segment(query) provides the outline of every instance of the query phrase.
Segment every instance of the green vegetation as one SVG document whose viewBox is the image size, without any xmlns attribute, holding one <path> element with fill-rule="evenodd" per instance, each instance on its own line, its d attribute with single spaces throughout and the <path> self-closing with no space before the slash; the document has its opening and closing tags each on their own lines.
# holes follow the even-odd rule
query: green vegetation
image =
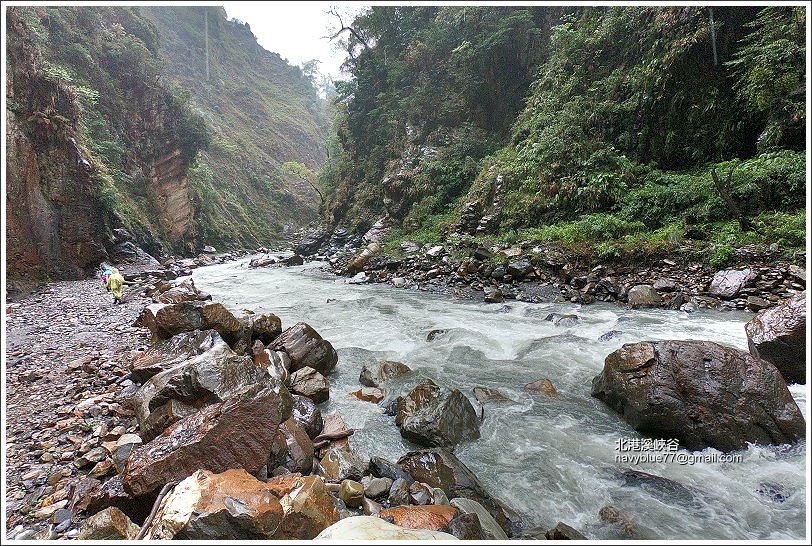
<svg viewBox="0 0 812 546">
<path fill-rule="evenodd" d="M 328 220 L 362 229 L 386 212 L 401 224 L 385 243 L 392 250 L 403 241 L 436 242 L 452 234 L 465 204 L 477 202 L 481 213 L 498 214 L 498 229 L 481 240 L 505 242 L 534 241 L 557 245 L 577 254 L 608 261 L 684 250 L 716 265 L 729 264 L 742 244 L 767 245 L 776 243 L 789 250 L 805 246 L 804 210 L 806 182 L 805 120 L 804 9 L 797 7 L 614 7 L 610 8 L 484 7 L 374 7 L 354 20 L 343 44 L 350 55 L 347 66 L 356 78 L 337 89 L 345 114 L 336 121 L 340 146 L 321 176 L 328 190 Z M 712 170 L 719 174 L 720 188 L 713 184 Z"/>
</svg>

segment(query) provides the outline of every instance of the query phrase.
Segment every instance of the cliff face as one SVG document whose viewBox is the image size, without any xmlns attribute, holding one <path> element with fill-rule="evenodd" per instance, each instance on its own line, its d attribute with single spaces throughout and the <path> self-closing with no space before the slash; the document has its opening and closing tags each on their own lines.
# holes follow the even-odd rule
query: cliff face
<svg viewBox="0 0 812 546">
<path fill-rule="evenodd" d="M 311 83 L 298 68 L 290 65 L 277 54 L 263 50 L 247 24 L 228 20 L 224 9 L 213 7 L 173 7 L 153 6 L 141 8 L 141 13 L 156 25 L 160 39 L 159 51 L 166 73 L 173 81 L 189 90 L 192 104 L 206 121 L 212 136 L 211 146 L 201 152 L 198 162 L 190 171 L 189 184 L 200 199 L 200 212 L 197 221 L 204 241 L 217 247 L 223 246 L 263 244 L 280 236 L 284 230 L 318 219 L 319 197 L 308 184 L 282 167 L 285 162 L 299 162 L 317 171 L 326 160 L 326 121 L 324 106 Z"/>
</svg>

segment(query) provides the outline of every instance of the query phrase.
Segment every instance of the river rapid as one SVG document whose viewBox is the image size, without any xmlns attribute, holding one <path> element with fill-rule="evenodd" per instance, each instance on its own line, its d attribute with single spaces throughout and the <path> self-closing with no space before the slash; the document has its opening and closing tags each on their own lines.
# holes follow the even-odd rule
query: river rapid
<svg viewBox="0 0 812 546">
<path fill-rule="evenodd" d="M 381 407 L 346 395 L 361 387 L 358 378 L 363 364 L 393 359 L 407 364 L 414 372 L 389 387 L 386 402 L 425 378 L 467 394 L 478 410 L 471 388 L 479 386 L 497 389 L 512 401 L 485 404 L 480 440 L 456 446 L 455 453 L 478 477 L 485 489 L 521 515 L 525 526 L 551 528 L 558 520 L 570 524 L 591 538 L 620 538 L 617 528 L 600 522 L 597 512 L 608 503 L 621 508 L 636 524 L 636 539 L 804 539 L 806 514 L 805 441 L 793 446 L 754 447 L 738 452 L 741 462 L 656 462 L 633 464 L 616 462 L 618 440 L 643 438 L 590 393 L 592 378 L 602 370 L 605 357 L 623 344 L 646 340 L 685 339 L 709 340 L 747 351 L 747 342 L 743 326 L 753 314 L 702 310 L 691 314 L 664 310 L 629 310 L 613 304 L 487 304 L 381 285 L 350 285 L 321 269 L 318 261 L 297 267 L 248 269 L 248 259 L 194 270 L 195 285 L 229 307 L 278 314 L 285 328 L 303 320 L 315 328 L 339 353 L 338 365 L 330 376 L 330 400 L 320 406 L 324 415 L 338 411 L 355 432 L 350 442 L 361 457 L 381 456 L 393 461 L 417 446 L 402 439 L 392 417 L 384 415 Z M 619 474 L 628 467 L 678 481 L 684 488 L 628 482 Z M 522 388 L 528 382 L 549 377 L 558 391 L 558 396 L 531 395 Z M 550 312 L 578 314 L 578 323 L 569 326 L 544 320 Z M 805 386 L 791 384 L 790 389 L 803 414 L 807 417 Z M 447 328 L 448 332 L 427 342 L 428 331 Z M 598 338 L 613 329 L 623 333 L 607 341 Z M 709 447 L 701 455 L 719 455 Z"/>
</svg>

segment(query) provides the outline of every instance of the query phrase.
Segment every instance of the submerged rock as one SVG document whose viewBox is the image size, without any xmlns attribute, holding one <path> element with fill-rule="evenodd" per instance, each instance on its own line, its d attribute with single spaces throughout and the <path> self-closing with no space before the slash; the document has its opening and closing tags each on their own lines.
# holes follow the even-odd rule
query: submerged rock
<svg viewBox="0 0 812 546">
<path fill-rule="evenodd" d="M 761 312 L 745 325 L 750 353 L 754 356 L 770 362 L 778 369 L 787 383 L 806 384 L 806 292 L 802 292 L 772 308 Z"/>
<path fill-rule="evenodd" d="M 402 363 L 394 361 L 382 361 L 372 365 L 364 364 L 360 373 L 359 380 L 362 385 L 369 387 L 379 387 L 383 384 L 392 379 L 411 372 L 411 369 L 406 365 Z"/>
<path fill-rule="evenodd" d="M 779 372 L 773 365 L 737 350 L 706 341 L 664 341 L 627 344 L 607 357 L 603 372 L 593 379 L 592 394 L 620 413 L 627 422 L 645 434 L 668 439 L 676 437 L 685 448 L 697 450 L 710 446 L 723 451 L 742 449 L 749 442 L 764 444 L 792 443 L 805 436 L 805 421 Z"/>
<path fill-rule="evenodd" d="M 446 446 L 479 438 L 479 421 L 475 411 L 469 400 L 457 389 L 451 390 L 439 387 L 433 382 L 427 379 L 418 385 L 409 393 L 398 400 L 396 421 L 403 437 L 420 444 L 428 446 Z"/>
<path fill-rule="evenodd" d="M 524 386 L 525 390 L 533 394 L 545 394 L 549 396 L 555 396 L 558 394 L 556 389 L 551 380 L 547 378 L 528 383 Z"/>
</svg>

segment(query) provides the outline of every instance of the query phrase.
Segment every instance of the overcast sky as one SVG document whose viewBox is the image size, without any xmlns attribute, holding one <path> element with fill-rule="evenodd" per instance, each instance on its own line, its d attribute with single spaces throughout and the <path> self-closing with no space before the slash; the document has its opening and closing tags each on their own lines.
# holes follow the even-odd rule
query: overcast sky
<svg viewBox="0 0 812 546">
<path fill-rule="evenodd" d="M 341 51 L 336 51 L 334 46 L 326 37 L 330 31 L 337 29 L 337 18 L 326 13 L 334 5 L 344 14 L 360 11 L 365 5 L 361 3 L 321 2 L 225 2 L 224 7 L 229 18 L 235 18 L 248 23 L 259 44 L 266 49 L 278 53 L 293 65 L 300 65 L 312 59 L 321 60 L 320 71 L 331 76 L 335 79 L 345 79 L 347 75 L 341 75 L 339 67 L 344 57 Z M 352 19 L 345 17 L 345 24 Z"/>
</svg>

